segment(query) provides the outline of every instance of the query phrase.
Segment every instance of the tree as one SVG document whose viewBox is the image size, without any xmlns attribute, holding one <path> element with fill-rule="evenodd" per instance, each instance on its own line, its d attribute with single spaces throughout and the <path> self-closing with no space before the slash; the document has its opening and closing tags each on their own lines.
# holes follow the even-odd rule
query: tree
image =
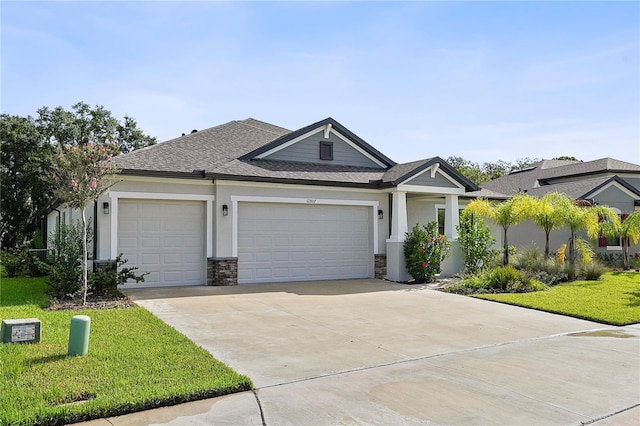
<svg viewBox="0 0 640 426">
<path fill-rule="evenodd" d="M 576 157 L 572 156 L 568 156 L 564 155 L 566 156 L 560 156 L 552 158 L 552 160 L 564 160 L 577 161 L 582 162 L 582 160 L 578 160 Z"/>
<path fill-rule="evenodd" d="M 80 209 L 82 220 L 82 241 L 83 245 L 82 272 L 84 294 L 83 295 L 83 304 L 86 303 L 88 285 L 87 264 L 87 226 L 85 210 L 90 201 L 96 201 L 114 183 L 111 178 L 117 171 L 112 160 L 113 154 L 117 152 L 118 146 L 105 139 L 105 143 L 98 146 L 91 141 L 79 146 L 66 146 L 59 149 L 55 159 L 55 168 L 52 176 L 56 185 L 56 195 L 70 207 Z"/>
<path fill-rule="evenodd" d="M 110 111 L 99 105 L 92 108 L 87 103 L 79 102 L 72 106 L 72 112 L 59 107 L 52 110 L 47 107 L 40 108 L 37 112 L 38 116 L 36 121 L 46 139 L 51 143 L 59 146 L 83 144 L 89 141 L 97 142 L 107 140 L 118 141 L 117 151 L 125 153 L 155 144 L 156 138 L 145 135 L 137 126 L 136 120 L 126 115 L 122 122 L 113 117 Z"/>
<path fill-rule="evenodd" d="M 575 266 L 575 262 L 577 257 L 578 243 L 577 235 L 580 230 L 584 230 L 589 238 L 594 239 L 598 237 L 602 231 L 601 222 L 604 220 L 614 221 L 619 219 L 616 213 L 608 207 L 602 206 L 595 206 L 590 203 L 579 200 L 577 200 L 561 211 L 565 224 L 569 227 L 570 233 L 570 237 L 567 245 L 567 249 L 569 253 L 569 262 L 571 266 Z"/>
<path fill-rule="evenodd" d="M 614 238 L 620 238 L 623 252 L 623 267 L 630 270 L 629 245 L 630 243 L 637 244 L 640 239 L 640 210 L 637 210 L 632 213 L 620 219 L 617 215 L 609 216 L 606 220 L 601 222 L 601 226 L 603 234 Z"/>
<path fill-rule="evenodd" d="M 476 184 L 478 185 L 500 177 L 513 171 L 524 168 L 540 160 L 528 157 L 519 159 L 512 163 L 501 160 L 494 162 L 486 162 L 481 165 L 477 163 L 466 160 L 458 156 L 450 156 L 446 158 L 446 162 L 456 169 L 460 173 Z"/>
<path fill-rule="evenodd" d="M 516 225 L 527 218 L 527 214 L 526 209 L 529 204 L 529 196 L 523 195 L 516 195 L 508 200 L 498 204 L 492 203 L 484 199 L 477 199 L 468 204 L 464 211 L 466 211 L 480 215 L 494 222 L 503 229 L 503 265 L 509 265 L 509 259 L 508 230 L 510 226 Z"/>
<path fill-rule="evenodd" d="M 155 144 L 157 139 L 144 134 L 138 127 L 135 120 L 127 115 L 121 121 L 112 116 L 111 112 L 100 106 L 91 107 L 80 101 L 69 110 L 59 107 L 52 109 L 45 107 L 38 109 L 36 118 L 15 116 L 4 114 L 0 115 L 0 138 L 2 162 L 0 172 L 2 199 L 0 205 L 0 215 L 2 219 L 0 227 L 0 242 L 4 250 L 19 246 L 25 239 L 30 239 L 36 228 L 37 213 L 43 210 L 52 200 L 54 193 L 53 184 L 45 172 L 53 168 L 55 150 L 67 145 L 82 145 L 91 140 L 99 144 L 106 140 L 118 141 L 115 153 L 126 152 Z"/>
<path fill-rule="evenodd" d="M 50 159 L 53 151 L 51 146 L 44 140 L 34 120 L 30 117 L 22 117 L 3 114 L 0 117 L 0 153 L 1 158 L 0 177 L 0 190 L 1 194 L 0 207 L 0 239 L 3 249 L 9 249 L 17 247 L 22 244 L 25 239 L 30 239 L 36 229 L 36 214 L 48 204 L 53 196 L 52 190 L 48 182 L 45 171 L 50 169 Z"/>
<path fill-rule="evenodd" d="M 555 192 L 546 193 L 540 200 L 530 196 L 530 205 L 527 209 L 530 214 L 530 219 L 545 231 L 545 250 L 544 254 L 545 258 L 550 257 L 550 231 L 562 228 L 565 224 L 565 220 L 566 210 L 572 207 L 571 201 L 566 195 Z"/>
</svg>

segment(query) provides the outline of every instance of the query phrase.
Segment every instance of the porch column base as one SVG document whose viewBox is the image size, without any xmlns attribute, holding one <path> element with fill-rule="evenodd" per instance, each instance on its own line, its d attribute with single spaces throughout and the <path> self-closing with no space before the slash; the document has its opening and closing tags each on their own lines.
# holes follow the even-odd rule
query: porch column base
<svg viewBox="0 0 640 426">
<path fill-rule="evenodd" d="M 404 245 L 404 241 L 395 241 L 387 240 L 386 244 L 387 262 L 387 279 L 396 282 L 408 282 L 411 278 L 406 269 L 403 249 Z"/>
<path fill-rule="evenodd" d="M 387 258 L 386 254 L 374 254 L 374 275 L 375 279 L 385 279 L 387 275 Z"/>
<path fill-rule="evenodd" d="M 451 277 L 461 272 L 464 268 L 464 255 L 461 249 L 458 241 L 451 241 L 451 249 L 450 256 L 445 259 L 441 264 L 441 272 L 442 276 L 447 277 Z"/>
<path fill-rule="evenodd" d="M 238 258 L 234 257 L 217 257 L 215 258 L 207 258 L 207 286 L 225 286 L 236 285 L 238 284 L 237 275 L 237 264 Z"/>
</svg>

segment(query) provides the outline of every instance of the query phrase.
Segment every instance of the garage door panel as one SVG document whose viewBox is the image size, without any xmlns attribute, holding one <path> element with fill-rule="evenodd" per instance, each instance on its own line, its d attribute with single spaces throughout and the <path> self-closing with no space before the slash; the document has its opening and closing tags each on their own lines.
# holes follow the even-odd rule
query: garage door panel
<svg viewBox="0 0 640 426">
<path fill-rule="evenodd" d="M 373 252 L 371 238 L 371 208 L 359 206 L 298 205 L 256 203 L 242 203 L 238 204 L 238 274 L 239 282 L 256 282 L 359 278 L 371 277 L 373 270 Z"/>
<path fill-rule="evenodd" d="M 158 254 L 145 254 L 139 257 L 141 258 L 140 264 L 147 266 L 154 265 L 159 265 L 160 263 L 160 255 Z"/>
<path fill-rule="evenodd" d="M 141 240 L 141 248 L 145 249 L 149 249 L 160 248 L 161 246 L 161 238 L 159 237 L 143 237 Z"/>
<path fill-rule="evenodd" d="M 204 217 L 204 203 L 199 201 L 137 200 L 120 200 L 118 212 L 118 249 L 129 261 L 127 266 L 137 266 L 140 273 L 149 272 L 144 283 L 130 285 L 137 286 L 188 285 L 205 284 Z"/>
</svg>

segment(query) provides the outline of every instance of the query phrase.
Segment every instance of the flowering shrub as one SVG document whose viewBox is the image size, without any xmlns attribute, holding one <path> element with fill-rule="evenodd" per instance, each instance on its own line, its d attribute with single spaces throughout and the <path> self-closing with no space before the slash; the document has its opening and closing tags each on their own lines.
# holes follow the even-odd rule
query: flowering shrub
<svg viewBox="0 0 640 426">
<path fill-rule="evenodd" d="M 404 254 L 407 271 L 417 283 L 433 282 L 437 273 L 441 272 L 440 263 L 449 255 L 450 249 L 450 244 L 445 236 L 438 234 L 438 227 L 437 222 L 431 222 L 426 225 L 421 226 L 416 224 L 411 231 L 406 234 L 406 238 L 404 244 Z"/>
</svg>

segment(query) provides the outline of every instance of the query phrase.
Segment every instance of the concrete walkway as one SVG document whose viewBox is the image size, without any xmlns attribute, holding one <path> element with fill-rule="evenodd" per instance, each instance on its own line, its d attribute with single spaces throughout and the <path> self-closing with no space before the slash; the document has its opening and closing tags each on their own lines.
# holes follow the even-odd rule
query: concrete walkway
<svg viewBox="0 0 640 426">
<path fill-rule="evenodd" d="M 219 425 L 446 424 L 557 424 L 640 425 L 640 325 L 616 327 L 434 291 L 421 286 L 409 286 L 374 280 L 159 289 L 127 291 L 142 305 L 239 372 L 250 376 L 257 390 L 85 423 L 93 426 L 165 424 L 180 425 Z"/>
</svg>

